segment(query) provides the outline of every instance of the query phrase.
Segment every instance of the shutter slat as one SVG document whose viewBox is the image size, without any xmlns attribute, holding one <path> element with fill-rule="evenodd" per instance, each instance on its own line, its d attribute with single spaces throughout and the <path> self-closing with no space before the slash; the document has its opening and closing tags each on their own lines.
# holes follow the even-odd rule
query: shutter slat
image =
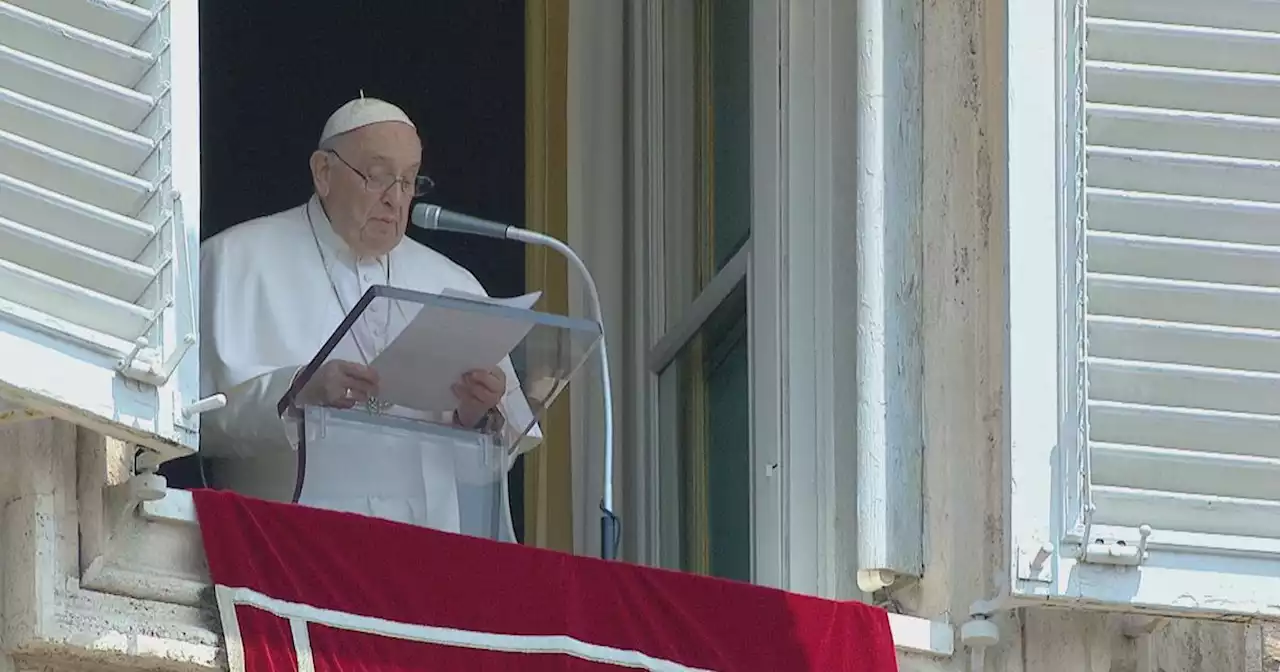
<svg viewBox="0 0 1280 672">
<path fill-rule="evenodd" d="M 1280 160 L 1280 120 L 1272 118 L 1105 104 L 1089 104 L 1086 109 L 1088 131 L 1091 144 L 1105 146 L 1269 160 Z"/>
<path fill-rule="evenodd" d="M 133 87 L 156 62 L 152 54 L 18 7 L 0 0 L 0 33 L 8 47 L 122 86 Z"/>
<path fill-rule="evenodd" d="M 1280 204 L 1166 194 L 1158 194 L 1094 188 L 1089 188 L 1087 196 L 1088 228 L 1094 231 L 1172 236 L 1180 238 L 1267 245 L 1280 245 Z"/>
<path fill-rule="evenodd" d="M 139 170 L 155 148 L 155 142 L 149 138 L 102 123 L 94 119 L 55 107 L 0 87 L 0 128 L 22 128 L 25 139 L 30 140 L 121 172 L 132 174 Z"/>
<path fill-rule="evenodd" d="M 58 191 L 80 201 L 130 216 L 138 214 L 153 190 L 149 182 L 19 137 L 0 130 L 0 172 L 21 177 L 33 184 Z"/>
<path fill-rule="evenodd" d="M 0 190 L 5 196 L 0 202 L 0 216 L 19 222 L 39 231 L 125 259 L 136 259 L 155 236 L 155 229 L 146 223 L 77 201 L 57 192 L 36 186 L 0 173 Z"/>
<path fill-rule="evenodd" d="M 1261 30 L 1280 32 L 1280 4 L 1272 0 L 1214 0 L 1210 3 L 1203 0 L 1089 0 L 1088 10 L 1091 17 L 1144 21 L 1172 24 L 1230 29 Z"/>
<path fill-rule="evenodd" d="M 1280 459 L 1280 416 L 1261 414 L 1238 413 L 1090 400 L 1089 405 L 1089 438 L 1099 443 L 1134 444 L 1211 453 L 1224 453 Z"/>
<path fill-rule="evenodd" d="M 1141 446 L 1091 442 L 1093 481 L 1096 485 L 1122 487 L 1188 494 L 1213 495 L 1249 499 L 1269 499 L 1274 497 L 1280 478 L 1280 459 Z"/>
<path fill-rule="evenodd" d="M 1144 277 L 1232 284 L 1280 287 L 1280 246 L 1253 245 L 1146 235 L 1103 232 L 1090 232 L 1086 241 L 1090 270 L 1099 273 L 1125 273 Z"/>
<path fill-rule="evenodd" d="M 1098 274 L 1090 274 L 1087 281 L 1089 315 L 1122 316 L 1158 320 L 1246 328 L 1280 330 L 1280 289 L 1127 276 Z"/>
<path fill-rule="evenodd" d="M 23 259 L 24 267 L 72 283 L 92 288 L 106 295 L 129 302 L 137 301 L 156 276 L 156 272 L 147 266 L 106 254 L 100 251 L 65 240 L 0 217 L 0 247 L 5 247 L 7 256 Z"/>
<path fill-rule="evenodd" d="M 151 112 L 156 101 L 149 95 L 105 81 L 21 52 L 0 44 L 0 81 L 9 89 L 36 99 L 126 130 L 136 129 Z"/>
<path fill-rule="evenodd" d="M 1088 149 L 1087 170 L 1091 185 L 1101 188 L 1176 194 L 1207 197 L 1274 202 L 1280 201 L 1280 162 L 1132 149 L 1093 146 Z"/>
<path fill-rule="evenodd" d="M 1280 76 L 1248 73 L 1233 73 L 1146 65 L 1089 61 L 1085 75 L 1088 85 L 1089 102 L 1259 116 L 1280 116 L 1280 99 L 1274 93 L 1280 82 Z"/>
<path fill-rule="evenodd" d="M 1280 415 L 1280 374 L 1268 372 L 1232 370 L 1206 367 L 1125 360 L 1114 360 L 1091 357 L 1089 361 L 1089 396 L 1095 400 L 1229 412 Z"/>
<path fill-rule="evenodd" d="M 1099 524 L 1136 527 L 1146 524 L 1156 529 L 1212 534 L 1280 538 L 1280 501 L 1210 496 L 1109 486 L 1095 486 L 1092 493 L 1094 504 L 1098 507 L 1095 522 Z"/>
<path fill-rule="evenodd" d="M 149 313 L 138 305 L 107 296 L 88 288 L 63 281 L 4 260 L 0 258 L 0 297 L 25 306 L 38 306 L 43 313 L 114 337 L 129 343 L 144 333 L 149 321 Z"/>
<path fill-rule="evenodd" d="M 1228 30 L 1217 28 L 1094 18 L 1087 21 L 1087 36 L 1091 60 L 1215 70 L 1229 72 L 1280 74 L 1280 35 L 1249 30 Z"/>
<path fill-rule="evenodd" d="M 9 4 L 43 15 L 52 19 L 93 33 L 121 43 L 131 45 L 144 33 L 154 20 L 154 13 L 138 5 L 120 0 L 6 0 Z"/>
<path fill-rule="evenodd" d="M 1226 369 L 1252 370 L 1280 373 L 1280 331 L 1235 328 L 1212 325 L 1201 325 L 1120 317 L 1090 316 L 1088 320 L 1089 353 L 1100 358 L 1189 365 Z"/>
</svg>

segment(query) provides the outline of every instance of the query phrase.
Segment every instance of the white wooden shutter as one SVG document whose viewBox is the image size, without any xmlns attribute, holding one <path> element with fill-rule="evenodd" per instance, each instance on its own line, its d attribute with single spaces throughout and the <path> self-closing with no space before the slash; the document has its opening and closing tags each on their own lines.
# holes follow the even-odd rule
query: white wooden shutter
<svg viewBox="0 0 1280 672">
<path fill-rule="evenodd" d="M 1249 3 L 1091 1 L 1086 50 L 1088 423 L 1093 524 L 1244 538 L 1258 544 L 1280 542 L 1280 12 L 1273 1 L 1270 18 L 1249 10 Z M 1245 543 L 1223 537 L 1219 544 Z"/>
<path fill-rule="evenodd" d="M 15 402 L 173 454 L 196 447 L 196 418 L 185 419 L 180 410 L 193 402 L 198 390 L 196 300 L 199 198 L 198 61 L 196 3 L 192 0 L 0 0 L 0 394 Z"/>
<path fill-rule="evenodd" d="M 1010 482 L 1013 597 L 1023 600 L 1220 617 L 1280 617 L 1280 3 L 1273 0 L 1063 0 L 1011 11 L 1010 28 Z"/>
</svg>

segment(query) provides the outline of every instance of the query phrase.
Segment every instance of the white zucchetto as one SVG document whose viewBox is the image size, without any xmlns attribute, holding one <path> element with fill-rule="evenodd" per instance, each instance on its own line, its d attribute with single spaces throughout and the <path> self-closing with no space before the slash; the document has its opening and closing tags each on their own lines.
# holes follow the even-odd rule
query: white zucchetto
<svg viewBox="0 0 1280 672">
<path fill-rule="evenodd" d="M 361 96 L 344 104 L 331 115 L 324 127 L 318 143 L 322 144 L 334 137 L 353 130 L 376 123 L 387 122 L 400 122 L 416 129 L 415 125 L 399 107 L 379 99 Z"/>
</svg>

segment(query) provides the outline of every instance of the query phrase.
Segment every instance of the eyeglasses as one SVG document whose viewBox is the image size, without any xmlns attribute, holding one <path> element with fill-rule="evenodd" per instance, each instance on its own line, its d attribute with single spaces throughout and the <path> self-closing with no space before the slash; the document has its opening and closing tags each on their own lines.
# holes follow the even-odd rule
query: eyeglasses
<svg viewBox="0 0 1280 672">
<path fill-rule="evenodd" d="M 415 198 L 420 198 L 429 195 L 434 190 L 435 184 L 431 177 L 420 175 L 410 178 L 387 175 L 380 175 L 370 176 L 356 168 L 334 150 L 326 150 L 334 156 L 349 169 L 364 180 L 367 191 L 374 193 L 383 194 L 394 186 L 399 186 L 401 193 L 411 195 Z"/>
</svg>

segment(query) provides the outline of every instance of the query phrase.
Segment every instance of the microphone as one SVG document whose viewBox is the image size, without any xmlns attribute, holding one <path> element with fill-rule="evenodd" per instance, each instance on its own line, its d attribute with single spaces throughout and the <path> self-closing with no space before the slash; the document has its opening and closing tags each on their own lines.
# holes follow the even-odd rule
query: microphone
<svg viewBox="0 0 1280 672">
<path fill-rule="evenodd" d="M 540 233 L 447 210 L 433 204 L 419 203 L 412 207 L 410 220 L 413 225 L 422 229 L 447 231 L 522 242 L 551 248 L 564 256 L 583 278 L 589 295 L 592 318 L 600 327 L 601 337 L 598 350 L 604 412 L 604 452 L 601 531 L 601 558 L 608 560 L 616 559 L 620 533 L 620 521 L 613 511 L 613 490 L 614 438 L 612 389 L 601 305 L 597 287 L 586 265 L 573 249 L 560 240 Z"/>
<path fill-rule="evenodd" d="M 416 227 L 428 230 L 441 230 L 501 239 L 508 239 L 512 227 L 472 216 L 443 209 L 438 205 L 419 203 L 412 207 L 410 220 Z"/>
</svg>

